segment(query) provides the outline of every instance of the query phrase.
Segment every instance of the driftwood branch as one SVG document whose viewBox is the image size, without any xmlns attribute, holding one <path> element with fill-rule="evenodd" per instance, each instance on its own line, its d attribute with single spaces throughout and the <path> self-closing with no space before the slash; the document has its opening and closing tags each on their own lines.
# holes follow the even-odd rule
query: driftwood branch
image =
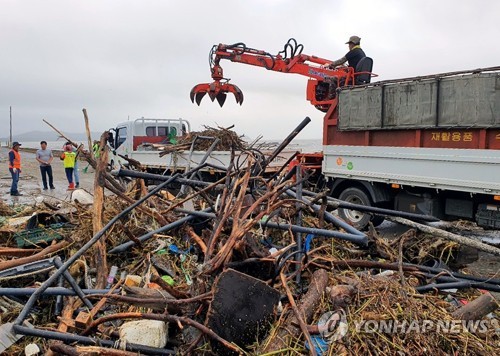
<svg viewBox="0 0 500 356">
<path fill-rule="evenodd" d="M 69 241 L 64 241 L 64 240 L 49 246 L 37 253 L 31 256 L 5 261 L 0 262 L 0 271 L 10 268 L 15 267 L 29 263 L 41 260 L 47 256 L 63 249 L 67 247 L 71 244 Z"/>
<path fill-rule="evenodd" d="M 322 269 L 317 269 L 312 275 L 308 291 L 301 299 L 298 308 L 299 313 L 303 318 L 304 322 L 309 323 L 316 309 L 320 303 L 328 283 L 328 275 L 326 271 Z M 277 352 L 286 348 L 292 338 L 298 337 L 301 333 L 301 329 L 297 327 L 300 323 L 296 316 L 294 315 L 288 317 L 278 329 L 275 334 L 270 336 L 270 339 L 262 353 L 268 353 Z"/>
<path fill-rule="evenodd" d="M 297 306 L 290 290 L 287 285 L 287 281 L 282 271 L 279 276 L 281 280 L 291 306 L 294 312 L 295 317 L 299 324 L 300 328 L 310 346 L 313 345 L 311 337 L 307 329 L 307 325 L 304 320 Z M 312 346 L 310 349 L 310 353 L 312 356 L 316 356 L 317 354 L 314 348 Z"/>
<path fill-rule="evenodd" d="M 498 303 L 494 297 L 490 293 L 486 293 L 469 303 L 456 310 L 452 314 L 453 318 L 460 320 L 479 320 L 488 314 L 494 311 L 498 308 Z"/>
<path fill-rule="evenodd" d="M 94 177 L 94 193 L 93 216 L 92 222 L 93 224 L 93 235 L 97 234 L 103 227 L 104 204 L 105 194 L 104 196 L 105 175 L 107 167 L 108 151 L 106 148 L 106 144 L 108 133 L 104 132 L 101 136 L 100 141 L 100 154 Z M 97 276 L 96 289 L 102 289 L 106 286 L 108 270 L 106 252 L 106 245 L 105 236 L 98 241 L 97 241 L 93 248 L 94 252 L 94 266 L 97 271 Z"/>
<path fill-rule="evenodd" d="M 436 228 L 409 220 L 404 218 L 398 217 L 387 217 L 389 220 L 408 226 L 415 228 L 425 233 L 444 238 L 461 244 L 467 246 L 473 247 L 479 250 L 490 253 L 497 256 L 500 256 L 500 249 L 496 247 L 475 240 L 470 238 L 459 235 Z"/>
</svg>

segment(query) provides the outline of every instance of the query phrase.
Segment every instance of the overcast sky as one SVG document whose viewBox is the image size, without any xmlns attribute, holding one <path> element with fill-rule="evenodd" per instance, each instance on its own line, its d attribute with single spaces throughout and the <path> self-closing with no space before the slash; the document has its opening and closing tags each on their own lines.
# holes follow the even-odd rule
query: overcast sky
<svg viewBox="0 0 500 356">
<path fill-rule="evenodd" d="M 243 42 L 248 46 L 277 54 L 291 36 L 304 45 L 304 53 L 334 60 L 348 52 L 346 42 L 350 35 L 360 35 L 364 51 L 374 59 L 374 72 L 379 74 L 378 80 L 494 66 L 500 65 L 500 1 L 430 0 L 381 1 L 371 0 L 344 1 L 254 0 L 241 1 L 233 0 L 208 1 L 98 0 L 73 1 L 69 0 L 0 0 L 0 39 L 1 43 L 0 68 L 0 110 L 1 136 L 8 136 L 9 106 L 13 107 L 14 135 L 33 130 L 51 130 L 42 121 L 43 117 L 62 130 L 69 132 L 84 131 L 82 108 L 88 109 L 92 131 L 102 131 L 130 118 L 147 117 L 189 119 L 194 130 L 200 130 L 202 125 L 227 126 L 234 124 L 237 132 L 252 137 L 262 134 L 268 139 L 283 138 L 307 115 L 314 120 L 301 134 L 299 138 L 321 138 L 323 115 L 305 100 L 306 77 L 291 74 L 273 73 L 260 68 L 223 61 L 224 74 L 244 91 L 245 101 L 241 107 L 229 96 L 223 109 L 205 97 L 200 107 L 190 103 L 189 92 L 195 84 L 211 81 L 207 55 L 213 44 Z"/>
</svg>

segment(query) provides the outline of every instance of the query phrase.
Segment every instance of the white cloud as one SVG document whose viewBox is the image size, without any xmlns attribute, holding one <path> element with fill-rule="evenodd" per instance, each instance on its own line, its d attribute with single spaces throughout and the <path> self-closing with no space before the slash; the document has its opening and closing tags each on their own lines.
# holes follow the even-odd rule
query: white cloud
<svg viewBox="0 0 500 356">
<path fill-rule="evenodd" d="M 48 129 L 40 119 L 47 118 L 62 130 L 73 131 L 78 127 L 84 130 L 81 108 L 88 108 L 92 131 L 104 130 L 129 117 L 182 117 L 192 121 L 194 129 L 199 129 L 203 124 L 228 126 L 235 123 L 237 131 L 255 137 L 261 133 L 270 138 L 284 137 L 307 115 L 314 120 L 301 134 L 302 138 L 322 137 L 322 114 L 305 101 L 306 77 L 276 73 L 235 63 L 222 63 L 226 75 L 245 92 L 245 101 L 241 107 L 229 97 L 223 109 L 206 99 L 199 108 L 189 101 L 189 92 L 195 84 L 209 81 L 208 52 L 213 44 L 243 42 L 251 47 L 277 54 L 291 36 L 304 45 L 304 53 L 336 60 L 347 52 L 345 41 L 352 33 L 361 36 L 363 48 L 374 60 L 374 71 L 383 79 L 420 75 L 500 65 L 500 51 L 495 41 L 500 35 L 497 16 L 500 11 L 500 2 L 493 0 L 474 2 L 465 0 L 349 1 L 273 1 L 265 0 L 243 1 L 226 0 L 210 1 L 73 1 L 9 1 L 3 0 L 0 16 L 0 41 L 2 48 L 0 59 L 0 118 L 3 128 L 8 126 L 9 105 L 13 105 L 14 133 Z"/>
</svg>

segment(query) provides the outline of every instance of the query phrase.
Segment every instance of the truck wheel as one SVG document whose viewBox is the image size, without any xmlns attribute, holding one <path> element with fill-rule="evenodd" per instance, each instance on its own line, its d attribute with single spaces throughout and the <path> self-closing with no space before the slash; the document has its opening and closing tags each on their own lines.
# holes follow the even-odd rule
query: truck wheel
<svg viewBox="0 0 500 356">
<path fill-rule="evenodd" d="M 359 230 L 367 229 L 369 223 L 372 219 L 372 215 L 362 212 L 355 210 L 345 209 L 339 208 L 338 211 L 341 218 L 354 227 Z M 358 188 L 351 187 L 346 189 L 340 194 L 339 199 L 349 203 L 361 205 L 372 206 L 371 200 L 367 194 L 362 190 Z M 384 220 L 382 219 L 379 224 Z"/>
<path fill-rule="evenodd" d="M 373 215 L 371 219 L 371 221 L 374 227 L 376 227 L 383 223 L 385 220 L 385 218 L 383 216 Z"/>
</svg>

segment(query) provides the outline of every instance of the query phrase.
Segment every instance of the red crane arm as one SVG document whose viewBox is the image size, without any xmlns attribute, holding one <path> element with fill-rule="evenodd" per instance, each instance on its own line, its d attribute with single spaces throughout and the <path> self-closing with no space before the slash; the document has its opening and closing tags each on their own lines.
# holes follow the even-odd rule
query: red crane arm
<svg viewBox="0 0 500 356">
<path fill-rule="evenodd" d="M 322 81 L 327 77 L 346 77 L 348 71 L 343 69 L 337 70 L 333 70 L 320 67 L 333 61 L 314 56 L 302 54 L 295 55 L 291 58 L 283 58 L 281 54 L 274 56 L 264 51 L 232 45 L 219 44 L 213 52 L 213 61 L 217 66 L 222 58 L 234 62 L 246 64 L 265 68 L 269 70 L 286 73 L 293 73 L 302 75 Z M 311 66 L 310 62 L 316 64 Z"/>
<path fill-rule="evenodd" d="M 354 73 L 352 68 L 346 67 L 330 69 L 323 66 L 333 61 L 322 58 L 301 53 L 303 46 L 298 44 L 294 39 L 290 39 L 285 46 L 284 50 L 273 56 L 268 52 L 251 48 L 242 43 L 237 43 L 232 45 L 222 44 L 213 46 L 210 55 L 210 67 L 214 82 L 196 85 L 191 91 L 191 100 L 199 105 L 204 95 L 208 93 L 212 101 L 217 100 L 222 107 L 226 98 L 226 93 L 230 92 L 234 94 L 237 103 L 241 104 L 243 100 L 243 94 L 237 86 L 228 83 L 229 79 L 224 78 L 220 63 L 222 59 L 230 61 L 259 67 L 278 72 L 299 74 L 309 78 L 307 85 L 306 98 L 318 109 L 325 112 L 335 107 L 337 103 L 336 94 L 337 87 L 354 83 Z"/>
</svg>

